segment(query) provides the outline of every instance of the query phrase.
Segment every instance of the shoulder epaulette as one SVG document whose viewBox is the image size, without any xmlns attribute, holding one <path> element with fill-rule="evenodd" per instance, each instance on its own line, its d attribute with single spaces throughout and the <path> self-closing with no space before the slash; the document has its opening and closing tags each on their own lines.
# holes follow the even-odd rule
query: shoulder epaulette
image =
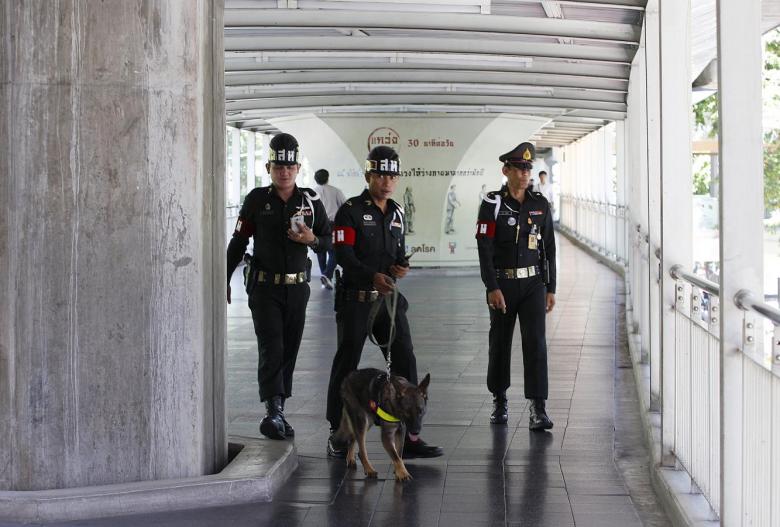
<svg viewBox="0 0 780 527">
<path fill-rule="evenodd" d="M 393 204 L 398 212 L 402 215 L 405 213 L 404 210 L 404 208 L 397 202 L 391 198 L 389 201 Z"/>
<path fill-rule="evenodd" d="M 487 193 L 483 199 L 485 201 L 489 203 L 496 203 L 497 200 L 500 200 L 500 191 L 491 191 Z"/>
<path fill-rule="evenodd" d="M 307 195 L 310 199 L 315 201 L 320 199 L 319 195 L 314 189 L 302 187 L 301 190 L 303 193 Z"/>
</svg>

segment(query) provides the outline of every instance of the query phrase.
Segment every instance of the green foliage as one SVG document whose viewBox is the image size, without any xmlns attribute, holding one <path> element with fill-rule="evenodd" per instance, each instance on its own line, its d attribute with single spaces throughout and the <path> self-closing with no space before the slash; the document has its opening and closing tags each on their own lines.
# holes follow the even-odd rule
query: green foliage
<svg viewBox="0 0 780 527">
<path fill-rule="evenodd" d="M 780 209 L 780 129 L 775 129 L 765 133 L 764 138 L 764 197 L 765 209 L 767 213 Z"/>
<path fill-rule="evenodd" d="M 709 160 L 700 161 L 703 156 L 694 155 L 694 160 L 693 165 L 694 169 L 693 176 L 693 195 L 708 195 L 711 179 L 711 169 Z"/>
<path fill-rule="evenodd" d="M 717 137 L 719 131 L 718 100 L 718 94 L 715 93 L 693 105 L 693 111 L 695 124 L 704 131 L 707 137 L 712 138 Z"/>
</svg>

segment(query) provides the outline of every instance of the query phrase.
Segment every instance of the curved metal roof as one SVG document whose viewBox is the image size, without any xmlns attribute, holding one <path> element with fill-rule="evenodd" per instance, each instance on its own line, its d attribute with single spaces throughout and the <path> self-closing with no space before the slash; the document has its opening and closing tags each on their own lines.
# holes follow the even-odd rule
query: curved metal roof
<svg viewBox="0 0 780 527">
<path fill-rule="evenodd" d="M 534 138 L 540 147 L 567 144 L 612 120 L 624 118 L 630 65 L 639 45 L 645 0 L 392 0 L 226 0 L 225 21 L 226 112 L 228 124 L 265 131 L 275 131 L 266 119 L 308 112 L 319 114 L 378 112 L 495 113 L 504 112 L 551 117 L 552 121 Z"/>
</svg>

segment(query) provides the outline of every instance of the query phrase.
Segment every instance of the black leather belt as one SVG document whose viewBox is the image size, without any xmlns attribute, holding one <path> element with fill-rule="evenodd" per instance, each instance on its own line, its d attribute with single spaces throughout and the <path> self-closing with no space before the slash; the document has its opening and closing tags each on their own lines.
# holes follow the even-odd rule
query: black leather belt
<svg viewBox="0 0 780 527">
<path fill-rule="evenodd" d="M 537 266 L 529 266 L 529 267 L 506 269 L 497 269 L 496 272 L 497 278 L 502 279 L 518 279 L 527 278 L 535 276 L 539 274 Z"/>
<path fill-rule="evenodd" d="M 379 297 L 379 292 L 375 290 L 370 291 L 358 290 L 344 290 L 342 294 L 343 294 L 345 300 L 361 302 L 372 302 L 376 301 Z"/>
<path fill-rule="evenodd" d="M 270 283 L 276 285 L 288 285 L 299 284 L 307 281 L 306 276 L 306 272 L 303 272 L 287 274 L 271 273 L 263 271 L 258 271 L 257 276 L 257 283 Z"/>
</svg>

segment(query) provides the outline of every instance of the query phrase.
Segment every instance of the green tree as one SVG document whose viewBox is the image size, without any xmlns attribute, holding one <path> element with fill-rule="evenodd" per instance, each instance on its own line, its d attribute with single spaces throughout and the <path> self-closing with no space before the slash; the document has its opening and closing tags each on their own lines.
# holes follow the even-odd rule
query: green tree
<svg viewBox="0 0 780 527">
<path fill-rule="evenodd" d="M 765 210 L 767 214 L 780 209 L 780 129 L 772 129 L 764 132 L 764 194 Z M 780 65 L 780 29 L 776 29 L 765 38 L 764 69 L 764 112 L 768 113 L 777 108 L 780 103 L 780 95 L 776 87 Z M 698 129 L 708 137 L 713 138 L 719 134 L 718 95 L 715 93 L 692 106 L 694 121 Z M 705 182 L 709 181 L 709 175 L 705 176 L 702 169 L 694 173 L 694 193 L 699 194 Z"/>
<path fill-rule="evenodd" d="M 765 133 L 764 138 L 764 197 L 765 209 L 767 213 L 780 209 L 780 129 L 775 129 Z"/>
</svg>

